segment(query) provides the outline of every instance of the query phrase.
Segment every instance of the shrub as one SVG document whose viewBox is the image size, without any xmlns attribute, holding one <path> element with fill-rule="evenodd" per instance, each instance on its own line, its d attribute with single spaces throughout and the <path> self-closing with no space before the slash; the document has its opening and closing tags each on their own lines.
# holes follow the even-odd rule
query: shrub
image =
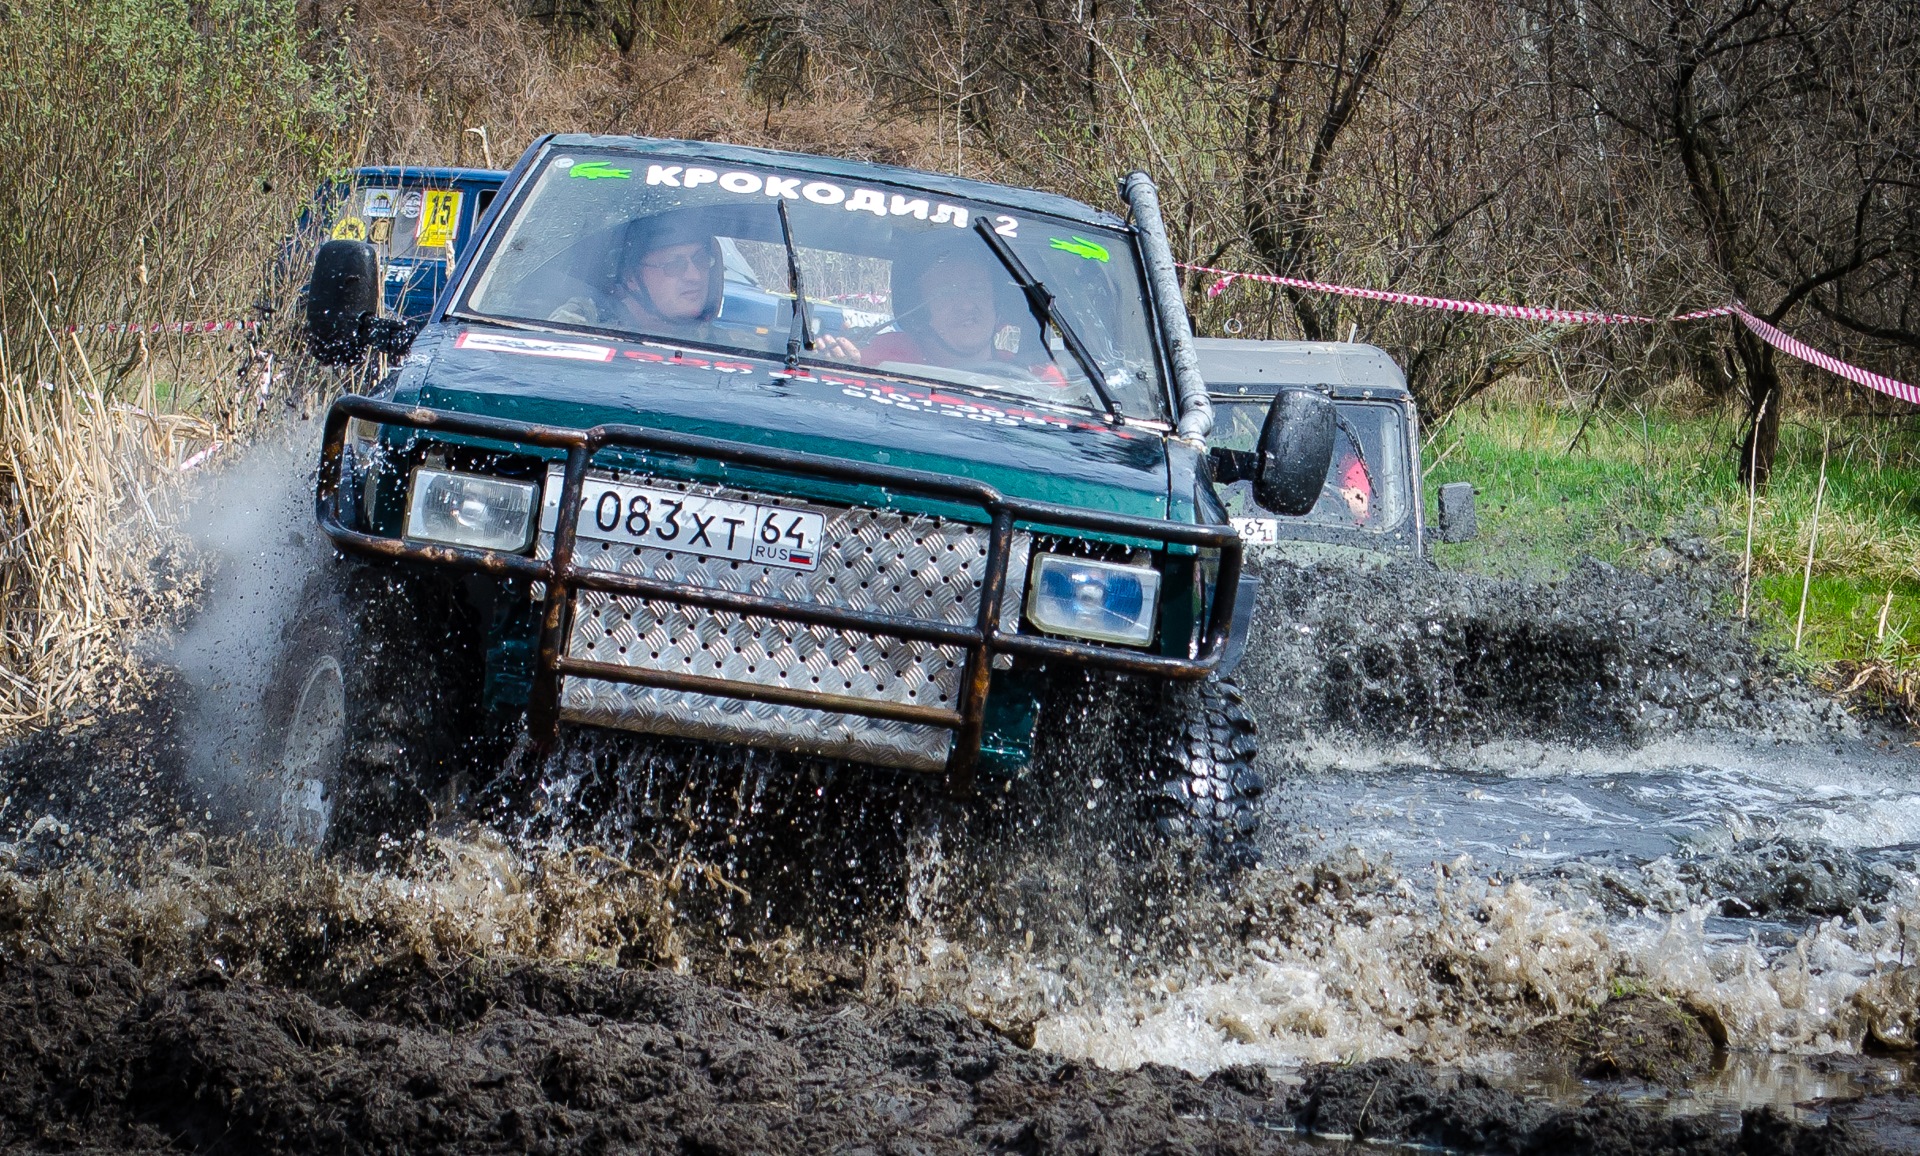
<svg viewBox="0 0 1920 1156">
<path fill-rule="evenodd" d="M 9 338 L 14 371 L 49 377 L 65 326 L 245 316 L 257 299 L 273 250 L 319 170 L 346 163 L 359 92 L 339 57 L 328 57 L 298 29 L 294 0 L 17 0 L 0 6 L 0 328 Z M 100 368 L 126 373 L 140 343 L 133 341 Z"/>
</svg>

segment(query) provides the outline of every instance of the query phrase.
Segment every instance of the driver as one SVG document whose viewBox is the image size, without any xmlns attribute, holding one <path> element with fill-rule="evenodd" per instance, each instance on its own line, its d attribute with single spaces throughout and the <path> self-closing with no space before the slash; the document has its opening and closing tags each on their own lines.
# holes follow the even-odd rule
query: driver
<svg viewBox="0 0 1920 1156">
<path fill-rule="evenodd" d="M 548 316 L 551 321 L 695 340 L 708 339 L 711 322 L 719 313 L 724 286 L 724 270 L 718 245 L 712 234 L 691 228 L 688 223 L 669 214 L 632 220 L 620 231 L 607 285 L 569 299 Z"/>
</svg>

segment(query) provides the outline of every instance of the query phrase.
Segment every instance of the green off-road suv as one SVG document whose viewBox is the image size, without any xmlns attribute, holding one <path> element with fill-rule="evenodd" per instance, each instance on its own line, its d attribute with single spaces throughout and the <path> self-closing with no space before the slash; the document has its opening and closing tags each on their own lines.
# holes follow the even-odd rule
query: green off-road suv
<svg viewBox="0 0 1920 1156">
<path fill-rule="evenodd" d="M 1245 479 L 1264 508 L 1286 518 L 1312 509 L 1333 452 L 1337 418 L 1323 393 L 1281 390 L 1249 450 L 1209 450 L 1212 416 L 1152 183 L 1138 172 L 1122 182 L 1126 219 L 1058 196 L 909 170 L 725 145 L 617 137 L 553 136 L 536 141 L 512 170 L 423 324 L 380 316 L 378 258 L 370 244 L 336 239 L 319 249 L 308 298 L 309 341 L 323 361 L 400 358 L 370 395 L 340 398 L 326 422 L 316 495 L 318 522 L 348 560 L 310 585 L 267 699 L 286 824 L 296 836 L 321 840 L 401 808 L 456 807 L 474 735 L 512 733 L 536 757 L 570 727 L 613 728 L 924 773 L 964 798 L 983 776 L 1019 775 L 1067 720 L 1046 718 L 1062 682 L 1124 684 L 1138 802 L 1162 828 L 1243 858 L 1257 816 L 1253 729 L 1227 680 L 1253 606 L 1241 547 L 1216 487 Z"/>
</svg>

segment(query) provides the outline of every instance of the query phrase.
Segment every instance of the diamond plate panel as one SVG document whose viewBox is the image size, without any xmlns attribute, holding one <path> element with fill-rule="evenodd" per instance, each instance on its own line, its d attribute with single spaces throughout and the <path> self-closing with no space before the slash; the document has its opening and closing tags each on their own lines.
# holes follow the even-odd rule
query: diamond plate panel
<svg viewBox="0 0 1920 1156">
<path fill-rule="evenodd" d="M 650 478 L 628 478 L 649 486 L 820 514 L 824 518 L 823 548 L 817 569 L 811 572 L 586 539 L 577 539 L 575 561 L 582 566 L 711 588 L 966 625 L 972 622 L 989 536 L 986 526 L 863 508 L 838 508 L 725 488 L 669 483 Z M 1020 621 L 1031 535 L 1014 533 L 1001 616 L 1003 625 Z M 559 474 L 556 469 L 548 477 L 537 556 L 549 557 L 558 508 Z M 595 478 L 612 479 L 612 474 L 595 471 Z"/>
<path fill-rule="evenodd" d="M 576 596 L 567 652 L 582 659 L 883 700 L 957 708 L 965 651 L 949 647 L 583 591 Z M 964 625 L 973 622 L 989 534 L 983 527 L 886 511 L 836 508 L 707 487 L 672 486 L 697 493 L 820 513 L 826 524 L 819 566 L 812 572 L 581 539 L 575 559 L 582 566 L 698 586 Z M 569 677 L 562 686 L 562 715 L 571 721 L 712 740 L 796 749 L 884 765 L 934 771 L 943 768 L 953 735 L 944 728 Z M 1017 622 L 1023 596 L 1030 540 L 1015 534 L 1002 621 Z M 544 511 L 540 555 L 549 554 L 556 507 Z"/>
<path fill-rule="evenodd" d="M 724 679 L 952 708 L 958 701 L 964 651 L 588 592 L 576 599 L 569 654 L 596 661 L 679 671 Z M 952 735 L 944 728 L 569 677 L 562 691 L 562 715 L 574 721 L 714 740 L 803 750 L 879 764 L 936 772 L 944 766 Z"/>
</svg>

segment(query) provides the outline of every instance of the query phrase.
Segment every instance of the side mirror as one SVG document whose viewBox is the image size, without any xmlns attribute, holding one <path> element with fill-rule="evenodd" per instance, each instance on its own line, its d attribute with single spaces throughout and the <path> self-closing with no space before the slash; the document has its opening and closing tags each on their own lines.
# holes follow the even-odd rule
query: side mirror
<svg viewBox="0 0 1920 1156">
<path fill-rule="evenodd" d="M 369 323 L 377 318 L 380 304 L 381 283 L 377 252 L 372 244 L 348 240 L 334 240 L 324 243 L 317 252 L 306 301 L 308 344 L 314 358 L 324 364 L 339 364 L 356 360 L 371 346 Z"/>
<path fill-rule="evenodd" d="M 1469 541 L 1477 536 L 1477 524 L 1474 487 L 1468 482 L 1456 482 L 1440 485 L 1437 495 L 1438 537 L 1440 542 L 1453 543 Z"/>
<path fill-rule="evenodd" d="M 1262 507 L 1283 516 L 1296 517 L 1310 513 L 1320 496 L 1331 462 L 1335 444 L 1336 418 L 1334 402 L 1322 394 L 1304 389 L 1287 389 L 1276 396 L 1266 418 L 1257 447 L 1257 462 L 1253 477 L 1254 500 Z"/>
</svg>

